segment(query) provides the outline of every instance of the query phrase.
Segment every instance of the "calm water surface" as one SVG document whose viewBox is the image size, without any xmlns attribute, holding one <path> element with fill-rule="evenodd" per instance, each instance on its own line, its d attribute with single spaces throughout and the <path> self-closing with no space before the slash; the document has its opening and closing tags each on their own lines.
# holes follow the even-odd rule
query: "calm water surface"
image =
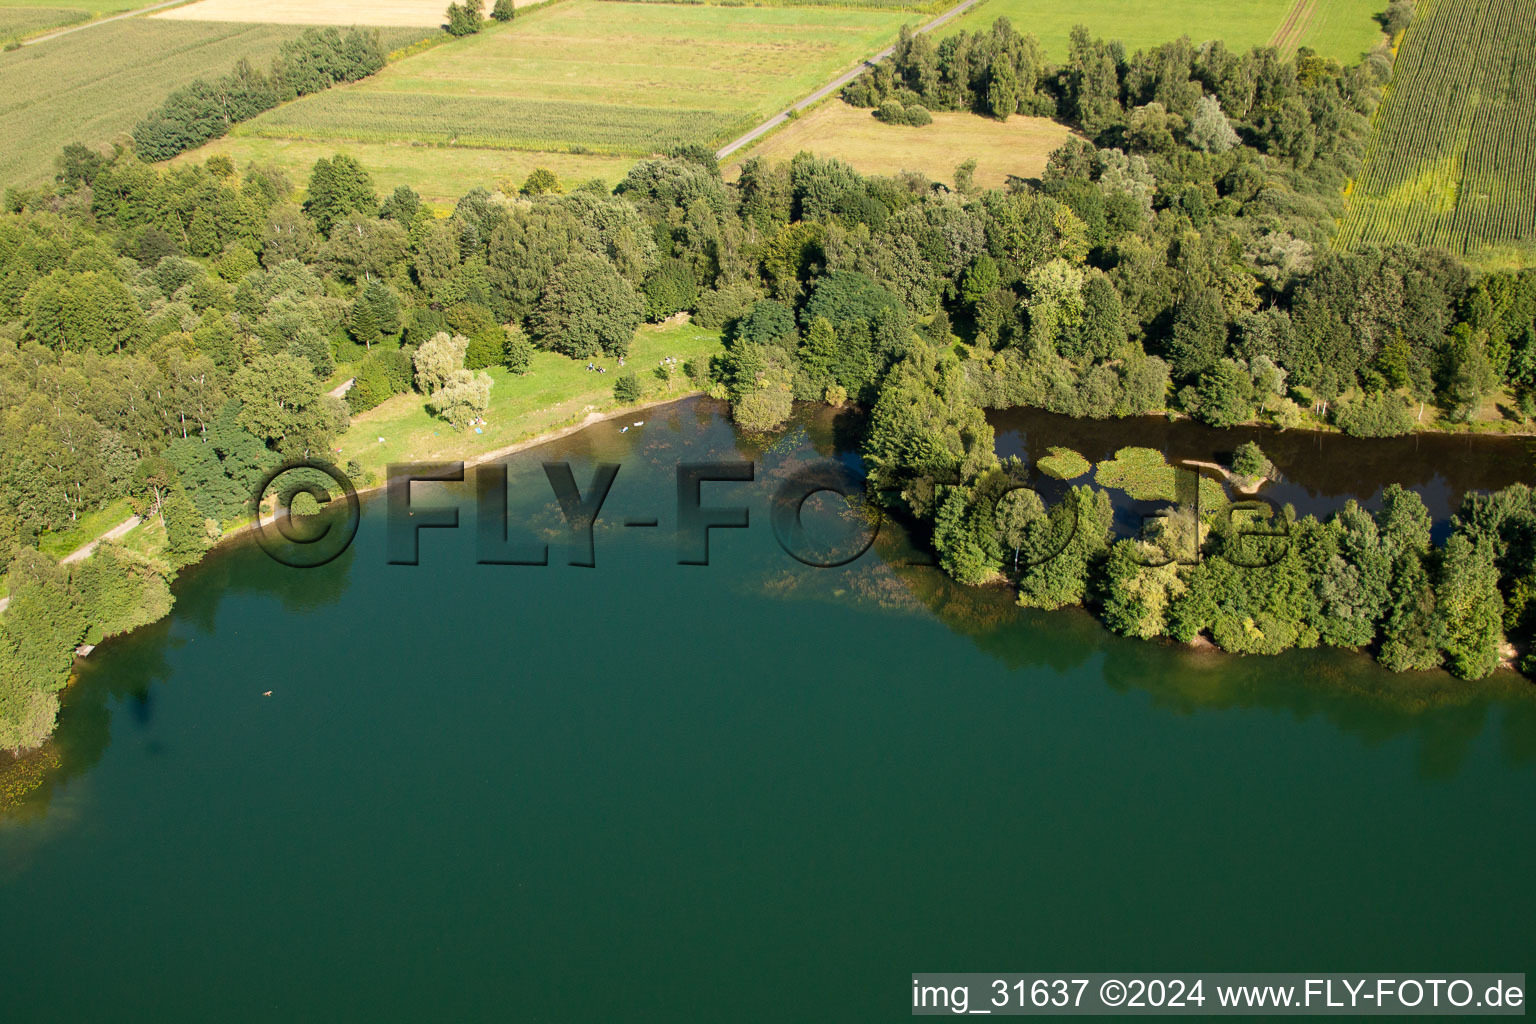
<svg viewBox="0 0 1536 1024">
<path fill-rule="evenodd" d="M 229 547 L 183 575 L 171 618 L 100 648 L 67 695 L 49 783 L 0 820 L 0 996 L 7 1020 L 393 1019 L 886 1021 L 905 1018 L 911 971 L 1258 970 L 1530 971 L 1535 939 L 1536 698 L 1514 675 L 1473 686 L 1435 675 L 1392 677 L 1361 657 L 1326 651 L 1247 660 L 1116 639 L 1085 614 L 1021 612 L 1002 593 L 950 587 L 889 529 L 872 552 L 845 569 L 808 569 L 782 553 L 768 524 L 769 495 L 798 464 L 839 454 L 836 425 L 803 419 L 770 450 L 738 440 L 710 402 L 648 411 L 643 429 L 604 424 L 509 461 L 516 528 L 552 542 L 548 568 L 477 566 L 469 487 L 425 490 L 424 501 L 462 501 L 461 529 L 423 532 L 419 567 L 386 565 L 383 503 L 367 503 L 356 544 L 323 570 L 287 570 L 250 545 Z M 709 567 L 675 565 L 676 463 L 720 457 L 757 460 L 756 483 L 705 485 L 704 504 L 749 506 L 750 529 L 713 532 Z M 571 568 L 540 459 L 570 459 L 583 487 L 599 460 L 623 464 L 596 533 L 597 568 Z M 1386 482 L 1350 469 L 1357 487 L 1272 449 L 1290 485 L 1331 499 Z M 1022 448 L 1044 443 L 1051 424 L 1037 420 L 1002 439 Z M 1469 487 L 1453 468 L 1425 486 Z M 656 530 L 620 527 L 627 517 L 660 519 Z M 1081 437 L 1051 437 L 1100 458 Z"/>
</svg>

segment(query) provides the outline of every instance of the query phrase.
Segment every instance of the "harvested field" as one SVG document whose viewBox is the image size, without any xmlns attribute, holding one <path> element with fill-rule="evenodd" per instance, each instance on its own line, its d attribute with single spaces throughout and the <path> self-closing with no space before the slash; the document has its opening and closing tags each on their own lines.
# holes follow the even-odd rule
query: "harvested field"
<svg viewBox="0 0 1536 1024">
<path fill-rule="evenodd" d="M 802 150 L 843 160 L 862 173 L 892 174 L 905 170 L 919 171 L 934 180 L 952 183 L 954 167 L 968 159 L 977 159 L 976 184 L 987 188 L 1002 186 L 1009 176 L 1036 177 L 1042 173 L 1051 153 L 1072 136 L 1071 130 L 1050 119 L 1016 116 L 1002 122 L 968 113 L 935 113 L 933 124 L 921 127 L 888 125 L 875 119 L 868 110 L 833 100 L 791 123 L 741 155 L 741 159 L 760 156 L 771 161 L 788 160 Z"/>
</svg>

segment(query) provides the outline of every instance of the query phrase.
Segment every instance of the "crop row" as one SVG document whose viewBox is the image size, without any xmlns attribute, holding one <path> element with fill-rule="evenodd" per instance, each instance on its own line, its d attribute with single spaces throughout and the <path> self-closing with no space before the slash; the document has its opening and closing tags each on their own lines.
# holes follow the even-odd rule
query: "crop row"
<svg viewBox="0 0 1536 1024">
<path fill-rule="evenodd" d="M 472 97 L 335 90 L 276 110 L 237 129 L 241 136 L 372 142 L 410 141 L 488 148 L 570 150 L 579 139 L 581 151 L 620 153 L 660 151 L 685 142 L 721 139 L 750 119 L 740 114 L 698 109 Z"/>
<path fill-rule="evenodd" d="M 1441 246 L 1467 256 L 1489 247 L 1536 239 L 1536 77 L 1529 72 L 1536 58 L 1536 0 L 1425 0 L 1404 40 L 1366 161 L 1351 197 L 1351 212 L 1340 230 L 1340 245 L 1407 243 Z"/>
</svg>

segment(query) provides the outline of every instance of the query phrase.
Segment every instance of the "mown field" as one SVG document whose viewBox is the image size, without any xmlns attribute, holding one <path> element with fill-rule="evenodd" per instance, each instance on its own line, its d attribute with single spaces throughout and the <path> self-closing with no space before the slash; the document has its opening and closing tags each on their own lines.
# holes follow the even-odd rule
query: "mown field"
<svg viewBox="0 0 1536 1024">
<path fill-rule="evenodd" d="M 496 187 L 505 183 L 520 186 L 530 172 L 539 166 L 553 171 L 567 188 L 597 178 L 611 187 L 621 180 L 635 161 L 635 157 L 500 149 L 444 148 L 404 143 L 330 143 L 305 140 L 227 137 L 177 158 L 177 162 L 189 160 L 199 162 L 212 155 L 227 155 L 241 168 L 251 161 L 278 166 L 302 187 L 318 158 L 329 158 L 341 150 L 359 160 L 372 176 L 379 192 L 386 195 L 399 185 L 411 186 L 429 203 L 448 208 L 475 187 Z"/>
<path fill-rule="evenodd" d="M 239 127 L 238 135 L 318 141 L 421 141 L 457 146 L 625 154 L 648 154 L 682 142 L 719 143 L 808 93 L 893 40 L 901 23 L 917 20 L 911 13 L 833 8 L 728 7 L 570 0 L 531 11 L 510 24 L 490 26 L 477 35 L 406 58 L 366 81 L 288 104 Z"/>
<path fill-rule="evenodd" d="M 936 113 L 932 124 L 921 127 L 888 125 L 875 119 L 870 111 L 834 99 L 765 138 L 761 143 L 738 155 L 734 165 L 756 155 L 772 161 L 788 160 L 802 150 L 843 160 L 865 174 L 893 174 L 906 169 L 920 172 L 934 180 L 952 183 L 954 167 L 968 159 L 977 159 L 975 182 L 984 188 L 1001 187 L 1010 175 L 1028 178 L 1042 174 L 1050 154 L 1072 136 L 1071 130 L 1050 119 L 1014 116 L 1002 122 L 968 113 Z"/>
<path fill-rule="evenodd" d="M 1376 17 L 1386 8 L 1385 0 L 1297 0 L 1269 42 L 1285 53 L 1293 53 L 1301 46 L 1306 46 L 1323 55 L 1351 64 L 1386 38 Z"/>
<path fill-rule="evenodd" d="M 1128 50 L 1150 47 L 1188 34 L 1195 42 L 1219 39 L 1235 50 L 1270 43 L 1296 7 L 1311 7 L 1297 42 L 1341 61 L 1354 62 L 1381 39 L 1381 31 L 1370 15 L 1385 9 L 1386 0 L 1126 0 L 1077 0 L 1069 5 L 1052 0 L 989 0 L 939 30 L 942 35 L 983 29 L 998 17 L 1008 17 L 1019 31 L 1032 33 L 1040 40 L 1050 61 L 1062 61 L 1068 56 L 1070 31 L 1077 24 L 1086 25 L 1094 35 L 1122 41 Z"/>
<path fill-rule="evenodd" d="M 1420 0 L 1417 16 L 1400 45 L 1394 78 L 1376 118 L 1376 128 L 1360 178 L 1351 188 L 1349 213 L 1337 238 L 1344 247 L 1401 243 L 1440 246 L 1483 263 L 1508 264 L 1536 262 L 1536 78 L 1530 71 L 1536 60 L 1536 0 Z"/>
<path fill-rule="evenodd" d="M 197 78 L 225 75 L 242 56 L 265 67 L 283 42 L 301 32 L 303 27 L 228 23 L 164 21 L 134 17 L 0 54 L 0 186 L 36 185 L 52 179 L 55 157 L 63 146 L 76 140 L 103 147 L 125 137 L 135 123 L 174 90 Z M 422 33 L 420 29 L 386 29 L 383 36 L 392 45 L 401 45 Z"/>
<path fill-rule="evenodd" d="M 86 21 L 99 16 L 117 13 L 145 5 L 150 1 L 124 0 L 7 0 L 0 4 L 0 42 L 25 38 L 51 28 L 63 27 Z"/>
</svg>

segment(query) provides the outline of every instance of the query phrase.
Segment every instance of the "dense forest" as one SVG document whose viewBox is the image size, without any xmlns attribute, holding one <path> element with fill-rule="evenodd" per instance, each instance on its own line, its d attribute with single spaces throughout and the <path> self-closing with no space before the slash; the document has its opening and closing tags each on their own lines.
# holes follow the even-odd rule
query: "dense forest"
<svg viewBox="0 0 1536 1024">
<path fill-rule="evenodd" d="M 1112 542 L 1105 495 L 1080 487 L 1050 511 L 1011 484 L 1021 468 L 998 463 L 984 410 L 1024 404 L 1092 418 L 1179 410 L 1219 427 L 1257 419 L 1285 428 L 1327 420 L 1358 435 L 1385 435 L 1470 418 L 1501 388 L 1528 414 L 1536 391 L 1536 274 L 1475 274 L 1436 250 L 1333 251 L 1328 240 L 1391 60 L 1381 52 L 1358 66 L 1180 41 L 1133 55 L 1079 32 L 1066 66 L 1047 66 L 1036 43 L 1001 20 L 987 33 L 903 38 L 894 57 L 848 87 L 846 98 L 922 132 L 909 108 L 1053 114 L 1083 136 L 1054 154 L 1042 179 L 979 191 L 962 164 L 953 189 L 915 175 L 864 177 L 839 162 L 803 154 L 786 165 L 749 160 L 729 185 L 702 146 L 640 161 L 615 188 L 534 174 L 516 195 L 477 189 L 440 217 L 405 186 L 380 197 L 366 171 L 346 155 L 317 162 L 301 196 L 281 172 L 222 160 L 157 170 L 130 151 L 65 150 L 53 188 L 6 192 L 0 234 L 0 542 L 12 604 L 0 620 L 0 749 L 33 745 L 50 731 L 75 646 L 157 618 L 170 606 L 169 579 L 244 513 L 255 481 L 281 458 L 325 452 L 353 414 L 414 387 L 455 427 L 486 408 L 492 364 L 523 372 L 534 346 L 579 359 L 624 353 L 638 325 L 683 312 L 726 335 L 725 355 L 687 372 L 754 432 L 782 424 L 795 401 L 856 402 L 868 412 L 867 459 L 874 485 L 931 533 L 947 570 L 966 582 L 1012 579 L 1026 605 L 1091 604 L 1113 629 L 1137 636 L 1208 637 L 1226 650 L 1267 652 L 1322 643 L 1371 649 L 1393 668 L 1446 667 L 1469 678 L 1492 671 L 1505 635 L 1526 637 L 1536 561 L 1536 506 L 1528 488 L 1468 500 L 1446 545 L 1432 548 L 1422 503 L 1395 492 L 1378 515 L 1350 507 L 1328 522 L 1293 521 L 1283 558 L 1242 570 L 1258 541 L 1220 515 L 1171 514 L 1143 536 Z M 117 547 L 65 568 L 35 550 L 39 536 L 122 499 L 164 522 L 167 548 L 153 557 Z M 1151 557 L 1180 539 L 1208 553 L 1197 565 Z M 339 363 L 356 369 L 345 403 L 324 393 Z"/>
</svg>

